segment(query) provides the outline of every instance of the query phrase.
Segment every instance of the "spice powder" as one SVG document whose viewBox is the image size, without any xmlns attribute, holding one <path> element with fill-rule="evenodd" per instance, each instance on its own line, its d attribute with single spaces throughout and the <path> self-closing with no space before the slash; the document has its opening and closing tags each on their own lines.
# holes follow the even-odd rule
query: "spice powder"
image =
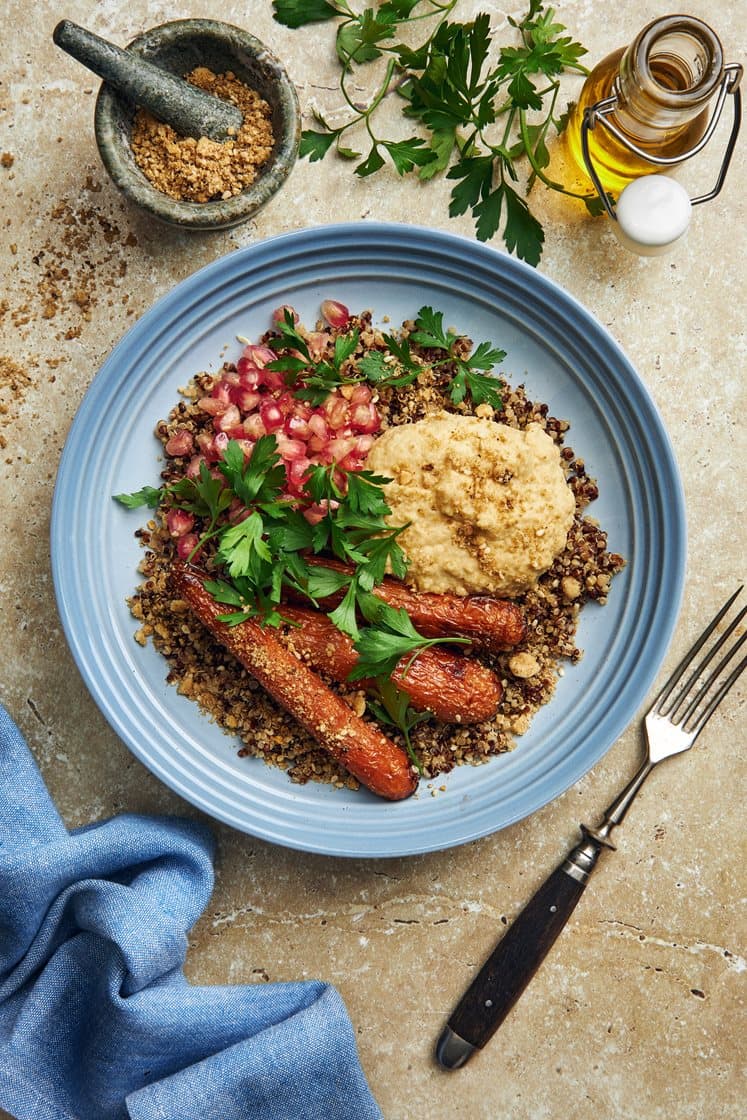
<svg viewBox="0 0 747 1120">
<path fill-rule="evenodd" d="M 144 109 L 139 109 L 134 118 L 131 144 L 135 161 L 149 181 L 161 192 L 176 200 L 204 203 L 236 196 L 252 183 L 272 153 L 274 138 L 269 104 L 231 72 L 217 75 L 206 67 L 198 67 L 186 75 L 186 80 L 203 90 L 236 105 L 243 113 L 243 123 L 235 137 L 222 143 L 203 138 L 181 137 L 173 128 L 159 121 Z"/>
</svg>

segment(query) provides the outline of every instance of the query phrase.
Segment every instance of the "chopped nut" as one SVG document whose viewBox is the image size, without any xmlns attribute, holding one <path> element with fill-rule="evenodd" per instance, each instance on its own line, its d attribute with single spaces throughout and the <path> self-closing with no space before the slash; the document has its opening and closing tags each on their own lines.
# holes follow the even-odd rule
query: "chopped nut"
<svg viewBox="0 0 747 1120">
<path fill-rule="evenodd" d="M 568 600 L 574 600 L 580 596 L 582 589 L 581 585 L 577 579 L 573 577 L 567 576 L 562 579 L 561 584 L 561 590 L 564 597 Z"/>
<path fill-rule="evenodd" d="M 540 666 L 538 662 L 534 656 L 526 652 L 520 652 L 510 657 L 508 664 L 510 672 L 516 677 L 523 679 L 529 678 L 534 676 L 539 672 Z"/>
<path fill-rule="evenodd" d="M 357 691 L 354 693 L 345 695 L 344 699 L 349 706 L 358 717 L 362 717 L 366 710 L 366 699 L 364 691 Z"/>
</svg>

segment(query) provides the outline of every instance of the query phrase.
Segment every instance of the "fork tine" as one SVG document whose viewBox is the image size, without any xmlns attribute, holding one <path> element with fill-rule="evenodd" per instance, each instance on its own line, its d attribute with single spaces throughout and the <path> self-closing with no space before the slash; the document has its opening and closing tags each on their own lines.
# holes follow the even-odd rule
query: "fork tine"
<svg viewBox="0 0 747 1120">
<path fill-rule="evenodd" d="M 729 661 L 736 653 L 744 637 L 734 646 L 729 654 L 711 674 L 708 679 L 691 702 L 685 714 L 681 717 L 681 721 L 674 721 L 678 709 L 685 701 L 692 687 L 703 674 L 714 657 L 724 646 L 741 622 L 747 612 L 747 607 L 744 607 L 731 623 L 723 634 L 692 672 L 685 683 L 680 689 L 678 697 L 673 701 L 666 714 L 674 722 L 685 722 L 700 700 L 705 694 L 710 686 Z"/>
<path fill-rule="evenodd" d="M 710 717 L 747 666 L 747 655 L 745 655 L 716 693 L 698 720 L 693 729 L 694 737 L 697 738 Z"/>
<path fill-rule="evenodd" d="M 691 663 L 743 589 L 741 585 L 716 615 L 682 660 L 675 669 L 653 702 L 651 711 L 660 713 L 663 705 Z"/>
<path fill-rule="evenodd" d="M 689 718 L 693 715 L 701 701 L 707 694 L 714 683 L 747 640 L 747 630 L 725 655 L 711 673 L 692 699 L 678 722 L 685 727 Z M 716 648 L 720 648 L 723 643 L 723 638 Z M 724 635 L 724 640 L 729 636 L 729 632 Z"/>
</svg>

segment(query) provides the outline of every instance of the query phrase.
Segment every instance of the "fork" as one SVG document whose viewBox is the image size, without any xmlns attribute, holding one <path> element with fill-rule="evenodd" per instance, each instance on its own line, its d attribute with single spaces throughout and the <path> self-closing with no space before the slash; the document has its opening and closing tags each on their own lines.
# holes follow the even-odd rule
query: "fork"
<svg viewBox="0 0 747 1120">
<path fill-rule="evenodd" d="M 747 606 L 743 608 L 692 669 L 692 664 L 741 593 L 741 586 L 719 611 L 665 683 L 644 718 L 646 757 L 636 774 L 608 808 L 598 828 L 581 827 L 582 839 L 533 896 L 493 951 L 451 1015 L 437 1043 L 436 1056 L 440 1065 L 449 1071 L 462 1067 L 477 1049 L 484 1047 L 514 1006 L 566 924 L 579 901 L 602 850 L 616 848 L 609 838 L 612 830 L 620 824 L 649 774 L 660 761 L 688 750 L 747 665 L 746 654 L 723 680 L 722 676 L 747 639 L 747 630 L 726 647 L 747 613 Z M 703 679 L 712 662 L 721 653 L 719 661 Z"/>
</svg>

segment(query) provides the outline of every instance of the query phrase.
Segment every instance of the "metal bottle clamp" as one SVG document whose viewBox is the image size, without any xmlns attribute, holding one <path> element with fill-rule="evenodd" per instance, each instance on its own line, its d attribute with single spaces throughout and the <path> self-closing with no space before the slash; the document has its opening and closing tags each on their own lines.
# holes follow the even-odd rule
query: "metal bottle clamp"
<svg viewBox="0 0 747 1120">
<path fill-rule="evenodd" d="M 741 64 L 730 64 L 724 67 L 724 75 L 710 121 L 701 139 L 686 153 L 673 157 L 655 156 L 639 148 L 608 118 L 618 105 L 619 95 L 617 91 L 585 110 L 581 128 L 581 140 L 584 159 L 591 180 L 609 216 L 616 221 L 614 205 L 604 187 L 594 166 L 589 147 L 589 132 L 599 123 L 631 152 L 649 163 L 662 167 L 678 165 L 701 151 L 711 138 L 718 123 L 728 94 L 732 94 L 734 98 L 734 120 L 716 183 L 712 191 L 690 200 L 693 205 L 711 200 L 720 192 L 732 157 L 741 123 L 741 93 L 739 86 L 743 71 Z M 616 79 L 615 86 L 619 89 Z"/>
</svg>

